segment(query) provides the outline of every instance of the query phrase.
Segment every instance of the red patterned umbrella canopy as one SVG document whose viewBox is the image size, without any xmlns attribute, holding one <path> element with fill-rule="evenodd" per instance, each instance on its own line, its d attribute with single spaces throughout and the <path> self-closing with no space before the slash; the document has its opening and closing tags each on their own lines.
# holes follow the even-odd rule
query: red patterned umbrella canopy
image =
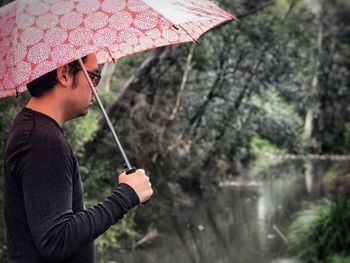
<svg viewBox="0 0 350 263">
<path fill-rule="evenodd" d="M 204 33 L 214 27 L 234 19 L 232 15 L 226 12 L 208 0 L 66 0 L 18 0 L 0 8 L 0 98 L 15 95 L 26 90 L 26 84 L 50 71 L 79 58 L 89 54 L 95 52 L 99 63 L 104 63 L 134 53 L 162 46 L 196 40 Z"/>
</svg>

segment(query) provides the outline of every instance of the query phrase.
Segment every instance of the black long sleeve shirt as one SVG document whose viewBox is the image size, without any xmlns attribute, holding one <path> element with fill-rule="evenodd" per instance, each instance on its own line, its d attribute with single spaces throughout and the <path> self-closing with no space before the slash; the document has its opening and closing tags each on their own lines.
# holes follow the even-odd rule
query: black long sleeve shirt
<svg viewBox="0 0 350 263">
<path fill-rule="evenodd" d="M 8 263 L 17 262 L 64 262 L 85 263 L 94 262 L 94 239 L 100 235 L 124 216 L 127 211 L 139 203 L 139 198 L 132 188 L 125 184 L 119 184 L 112 193 L 102 202 L 90 208 L 85 208 L 83 204 L 83 193 L 78 163 L 69 144 L 66 139 L 60 126 L 50 117 L 25 107 L 17 116 L 10 131 L 5 152 L 5 184 L 4 207 L 7 237 L 8 257 Z"/>
</svg>

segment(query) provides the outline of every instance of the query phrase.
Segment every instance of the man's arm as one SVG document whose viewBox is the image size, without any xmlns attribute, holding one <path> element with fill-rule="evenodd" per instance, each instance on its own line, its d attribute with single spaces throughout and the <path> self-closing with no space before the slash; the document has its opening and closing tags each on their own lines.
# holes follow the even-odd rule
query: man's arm
<svg viewBox="0 0 350 263">
<path fill-rule="evenodd" d="M 72 208 L 73 187 L 72 183 L 73 165 L 65 149 L 62 144 L 53 141 L 48 143 L 35 144 L 34 149 L 30 149 L 25 156 L 23 164 L 21 168 L 23 192 L 28 223 L 34 240 L 37 247 L 42 256 L 48 260 L 61 260 L 73 254 L 81 247 L 91 242 L 119 220 L 123 217 L 126 212 L 134 206 L 140 203 L 139 194 L 143 201 L 145 196 L 142 184 L 145 185 L 147 180 L 142 170 L 138 170 L 135 174 L 129 175 L 132 180 L 130 187 L 127 179 L 117 186 L 111 195 L 107 197 L 104 201 L 90 208 L 84 210 L 74 214 Z M 138 189 L 139 195 L 132 188 Z"/>
</svg>

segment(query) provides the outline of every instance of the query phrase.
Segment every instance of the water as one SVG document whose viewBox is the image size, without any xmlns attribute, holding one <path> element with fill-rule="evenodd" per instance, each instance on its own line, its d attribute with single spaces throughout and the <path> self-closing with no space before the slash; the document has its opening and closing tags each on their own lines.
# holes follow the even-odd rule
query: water
<svg viewBox="0 0 350 263">
<path fill-rule="evenodd" d="M 195 198 L 192 205 L 180 205 L 172 207 L 167 213 L 156 222 L 151 233 L 157 234 L 155 238 L 133 249 L 125 251 L 109 251 L 98 262 L 110 262 L 127 263 L 136 262 L 149 263 L 153 262 L 180 263 L 195 263 L 199 262 L 222 263 L 295 263 L 299 262 L 291 256 L 285 245 L 284 235 L 296 213 L 309 203 L 317 201 L 324 195 L 324 187 L 323 180 L 326 164 L 296 161 L 281 164 L 261 172 L 257 172 L 250 169 L 242 177 L 232 177 L 228 180 L 223 181 L 218 189 L 204 191 L 203 196 Z"/>
</svg>

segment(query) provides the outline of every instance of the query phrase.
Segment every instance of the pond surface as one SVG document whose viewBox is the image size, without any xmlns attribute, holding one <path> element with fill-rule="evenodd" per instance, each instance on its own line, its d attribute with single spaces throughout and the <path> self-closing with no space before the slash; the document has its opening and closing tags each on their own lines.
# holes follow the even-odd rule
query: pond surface
<svg viewBox="0 0 350 263">
<path fill-rule="evenodd" d="M 165 217 L 154 223 L 154 229 L 157 229 L 156 237 L 149 242 L 128 251 L 110 251 L 99 259 L 99 263 L 113 262 L 124 263 L 138 262 L 147 263 L 155 262 L 176 263 L 268 263 L 296 263 L 301 261 L 293 259 L 286 247 L 284 239 L 284 235 L 295 214 L 311 202 L 315 202 L 324 195 L 323 179 L 325 172 L 324 168 L 330 164 L 299 161 L 294 161 L 279 164 L 259 172 L 252 166 L 240 177 L 230 177 L 222 182 L 217 189 L 205 190 L 202 196 L 194 198 L 192 205 L 184 206 L 174 206 Z"/>
</svg>

